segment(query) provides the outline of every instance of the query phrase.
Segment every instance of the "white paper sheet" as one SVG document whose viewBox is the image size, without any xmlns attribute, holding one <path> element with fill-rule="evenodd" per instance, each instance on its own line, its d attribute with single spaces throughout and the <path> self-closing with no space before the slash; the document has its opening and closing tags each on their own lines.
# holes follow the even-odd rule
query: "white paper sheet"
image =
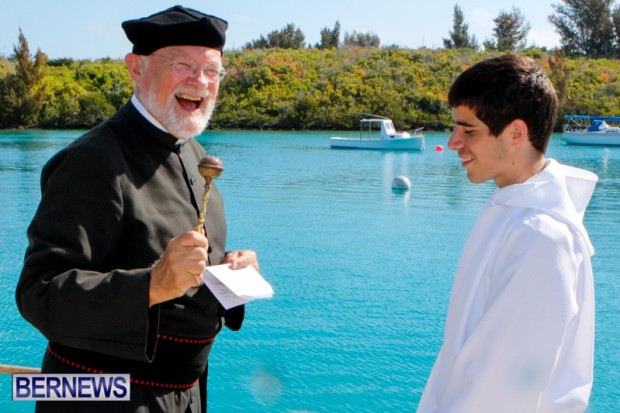
<svg viewBox="0 0 620 413">
<path fill-rule="evenodd" d="M 271 286 L 254 268 L 250 266 L 240 269 L 231 269 L 229 264 L 218 265 L 207 267 L 203 275 L 204 282 L 221 304 L 227 309 L 244 304 L 256 299 L 271 298 L 274 293 Z"/>
</svg>

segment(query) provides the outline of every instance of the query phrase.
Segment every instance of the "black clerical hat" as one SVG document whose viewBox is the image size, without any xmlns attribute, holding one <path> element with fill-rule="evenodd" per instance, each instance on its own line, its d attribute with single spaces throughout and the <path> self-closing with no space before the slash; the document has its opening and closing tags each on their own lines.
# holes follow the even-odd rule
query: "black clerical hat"
<svg viewBox="0 0 620 413">
<path fill-rule="evenodd" d="M 170 46 L 190 45 L 210 47 L 222 51 L 225 43 L 225 32 L 228 26 L 226 21 L 217 17 L 205 14 L 198 11 L 178 5 L 165 10 L 143 18 L 125 21 L 121 25 L 128 38 L 133 44 L 133 53 L 144 55 L 148 55 L 160 48 Z"/>
</svg>

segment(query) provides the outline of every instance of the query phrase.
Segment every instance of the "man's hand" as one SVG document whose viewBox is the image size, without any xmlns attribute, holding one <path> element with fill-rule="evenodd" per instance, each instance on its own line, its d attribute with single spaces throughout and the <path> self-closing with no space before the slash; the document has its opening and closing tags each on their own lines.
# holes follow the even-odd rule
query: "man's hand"
<svg viewBox="0 0 620 413">
<path fill-rule="evenodd" d="M 237 269 L 246 267 L 251 265 L 259 273 L 259 266 L 256 253 L 251 250 L 240 250 L 238 251 L 232 251 L 226 254 L 224 258 L 224 263 L 229 263 L 232 269 Z"/>
<path fill-rule="evenodd" d="M 195 231 L 189 231 L 170 240 L 160 260 L 152 267 L 149 294 L 149 307 L 181 296 L 189 289 L 202 284 L 203 274 L 208 261 L 208 239 L 202 234 Z"/>
</svg>

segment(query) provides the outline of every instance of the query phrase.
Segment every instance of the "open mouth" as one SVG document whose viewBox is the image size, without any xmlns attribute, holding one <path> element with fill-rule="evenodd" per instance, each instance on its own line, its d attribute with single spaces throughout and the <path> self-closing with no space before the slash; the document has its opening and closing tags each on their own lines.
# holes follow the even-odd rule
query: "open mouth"
<svg viewBox="0 0 620 413">
<path fill-rule="evenodd" d="M 190 111 L 196 110 L 200 108 L 203 98 L 180 93 L 174 96 L 183 109 Z"/>
<path fill-rule="evenodd" d="M 467 167 L 472 161 L 473 163 L 474 158 L 472 157 L 462 157 L 461 159 L 462 163 L 460 164 L 464 167 Z"/>
</svg>

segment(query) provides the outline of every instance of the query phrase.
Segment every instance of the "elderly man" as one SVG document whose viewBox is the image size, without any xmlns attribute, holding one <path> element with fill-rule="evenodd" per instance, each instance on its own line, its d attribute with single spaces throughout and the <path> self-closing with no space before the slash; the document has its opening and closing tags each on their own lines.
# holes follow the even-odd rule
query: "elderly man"
<svg viewBox="0 0 620 413">
<path fill-rule="evenodd" d="M 135 84 L 135 95 L 115 115 L 56 154 L 42 169 L 42 199 L 28 231 L 29 244 L 15 297 L 21 314 L 50 340 L 42 365 L 43 373 L 129 373 L 131 378 L 131 402 L 37 402 L 36 412 L 195 412 L 206 411 L 206 384 L 208 355 L 218 332 L 225 325 L 236 331 L 243 321 L 243 306 L 225 311 L 202 281 L 204 267 L 225 262 L 236 268 L 258 266 L 256 254 L 250 250 L 226 252 L 226 226 L 222 198 L 216 187 L 212 185 L 204 232 L 192 230 L 197 224 L 205 184 L 196 165 L 207 154 L 193 138 L 205 129 L 214 107 L 220 82 L 224 75 L 221 56 L 228 22 L 178 5 L 145 18 L 123 22 L 122 26 L 134 49 L 124 60 Z"/>
</svg>

